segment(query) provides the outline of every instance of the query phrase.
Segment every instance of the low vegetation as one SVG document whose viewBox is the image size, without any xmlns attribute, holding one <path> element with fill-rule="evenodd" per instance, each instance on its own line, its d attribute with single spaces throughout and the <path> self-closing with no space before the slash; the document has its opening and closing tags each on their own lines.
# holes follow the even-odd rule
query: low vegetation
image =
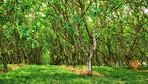
<svg viewBox="0 0 148 84">
<path fill-rule="evenodd" d="M 51 65 L 29 65 L 27 66 L 21 67 L 17 69 L 10 71 L 9 72 L 0 74 L 0 84 L 147 84 L 148 82 L 148 72 L 144 71 L 138 71 L 126 69 L 115 68 L 104 66 L 93 66 L 93 71 L 104 75 L 104 77 L 92 76 L 77 75 L 72 71 L 65 68 L 66 67 Z M 75 67 L 78 69 L 81 69 L 86 67 L 80 66 Z"/>
<path fill-rule="evenodd" d="M 148 0 L 0 0 L 0 84 L 69 84 L 73 83 L 84 84 L 124 84 L 148 84 L 148 23 Z"/>
</svg>

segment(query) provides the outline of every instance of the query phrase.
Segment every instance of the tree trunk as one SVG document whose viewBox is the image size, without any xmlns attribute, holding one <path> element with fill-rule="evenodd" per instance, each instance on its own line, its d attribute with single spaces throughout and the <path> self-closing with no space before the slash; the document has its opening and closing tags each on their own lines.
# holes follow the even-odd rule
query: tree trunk
<svg viewBox="0 0 148 84">
<path fill-rule="evenodd" d="M 19 65 L 21 60 L 20 61 L 20 56 L 18 56 L 17 59 L 17 65 Z"/>
<path fill-rule="evenodd" d="M 27 64 L 27 57 L 25 55 L 24 60 L 25 58 L 25 64 Z"/>
<path fill-rule="evenodd" d="M 3 59 L 4 69 L 7 69 L 7 62 L 6 57 L 7 53 L 2 53 Z"/>
<path fill-rule="evenodd" d="M 22 47 L 22 53 L 24 57 L 25 60 L 25 64 L 27 64 L 27 56 L 26 56 L 24 51 Z"/>
<path fill-rule="evenodd" d="M 66 56 L 66 64 L 69 65 L 68 58 L 68 56 Z"/>
<path fill-rule="evenodd" d="M 75 56 L 72 56 L 72 63 L 74 69 L 75 67 Z"/>
<path fill-rule="evenodd" d="M 27 64 L 27 55 L 26 57 L 24 52 L 23 50 L 23 55 L 25 60 L 25 64 Z"/>
<path fill-rule="evenodd" d="M 75 50 L 72 55 L 72 63 L 74 69 L 75 67 L 75 57 L 77 54 L 77 49 L 75 47 Z"/>
<path fill-rule="evenodd" d="M 8 60 L 10 65 L 11 63 L 12 65 L 12 57 L 10 57 L 11 55 L 11 53 Z"/>
<path fill-rule="evenodd" d="M 92 62 L 92 57 L 96 48 L 96 37 L 94 35 L 92 40 L 91 38 L 91 43 L 92 41 L 91 45 L 91 49 L 90 52 L 86 55 L 88 55 L 88 70 L 90 74 L 92 71 L 92 64 L 91 60 Z"/>
<path fill-rule="evenodd" d="M 17 53 L 16 51 L 17 57 L 17 65 L 19 65 L 21 60 L 19 55 L 18 44 L 17 45 Z"/>
<path fill-rule="evenodd" d="M 92 66 L 91 59 L 91 55 L 89 53 L 88 60 L 88 71 L 91 72 L 92 72 Z"/>
</svg>

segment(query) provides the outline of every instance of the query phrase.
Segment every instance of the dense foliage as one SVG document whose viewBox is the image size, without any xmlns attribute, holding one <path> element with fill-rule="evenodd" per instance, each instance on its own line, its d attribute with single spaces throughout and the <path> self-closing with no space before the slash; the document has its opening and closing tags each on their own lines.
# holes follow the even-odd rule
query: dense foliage
<svg viewBox="0 0 148 84">
<path fill-rule="evenodd" d="M 73 65 L 74 68 L 76 64 L 77 65 L 84 65 L 88 64 L 88 69 L 91 70 L 92 65 L 105 65 L 109 66 L 116 65 L 130 65 L 130 60 L 139 60 L 142 66 L 143 65 L 148 62 L 148 15 L 148 4 L 147 0 L 1 0 L 0 3 L 0 64 L 4 64 L 4 68 L 6 69 L 8 64 L 16 63 L 18 64 L 22 63 L 31 64 L 49 64 L 58 65 L 62 64 Z"/>
</svg>

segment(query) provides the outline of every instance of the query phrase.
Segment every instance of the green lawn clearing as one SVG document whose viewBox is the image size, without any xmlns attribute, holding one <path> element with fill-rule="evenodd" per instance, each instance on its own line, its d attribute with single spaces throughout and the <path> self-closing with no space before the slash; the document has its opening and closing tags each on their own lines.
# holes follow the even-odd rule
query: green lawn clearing
<svg viewBox="0 0 148 84">
<path fill-rule="evenodd" d="M 148 72 L 135 71 L 131 70 L 124 69 L 114 68 L 103 66 L 95 66 L 93 67 L 93 71 L 100 73 L 106 76 L 101 78 L 100 77 L 96 77 L 82 76 L 77 75 L 73 72 L 64 68 L 60 66 L 50 65 L 27 65 L 29 66 L 19 67 L 18 69 L 10 71 L 9 72 L 0 74 L 0 84 L 147 84 L 148 82 Z M 82 66 L 77 66 L 80 68 L 82 68 Z"/>
</svg>

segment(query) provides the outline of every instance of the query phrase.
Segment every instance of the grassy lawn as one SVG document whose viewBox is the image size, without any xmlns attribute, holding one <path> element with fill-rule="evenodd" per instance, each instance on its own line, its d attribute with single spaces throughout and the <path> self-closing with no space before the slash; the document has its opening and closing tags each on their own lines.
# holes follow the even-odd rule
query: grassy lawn
<svg viewBox="0 0 148 84">
<path fill-rule="evenodd" d="M 122 69 L 116 68 L 106 67 L 102 66 L 104 67 L 94 67 L 94 71 L 96 71 L 109 77 L 109 79 L 113 80 L 113 82 L 118 83 L 122 83 L 137 84 L 146 84 L 147 83 L 148 84 L 148 72 L 134 71 L 135 70 Z"/>
<path fill-rule="evenodd" d="M 148 72 L 143 72 L 130 70 L 124 69 L 112 68 L 103 66 L 97 67 L 99 66 L 94 66 L 93 69 L 93 71 L 100 73 L 105 75 L 106 77 L 101 78 L 97 77 L 79 76 L 76 75 L 72 72 L 67 70 L 60 66 L 48 65 L 50 66 L 44 65 L 31 65 L 27 66 L 21 67 L 17 69 L 6 73 L 0 74 L 0 84 L 147 84 L 148 82 Z M 83 67 L 81 66 L 77 66 L 81 68 Z"/>
</svg>

